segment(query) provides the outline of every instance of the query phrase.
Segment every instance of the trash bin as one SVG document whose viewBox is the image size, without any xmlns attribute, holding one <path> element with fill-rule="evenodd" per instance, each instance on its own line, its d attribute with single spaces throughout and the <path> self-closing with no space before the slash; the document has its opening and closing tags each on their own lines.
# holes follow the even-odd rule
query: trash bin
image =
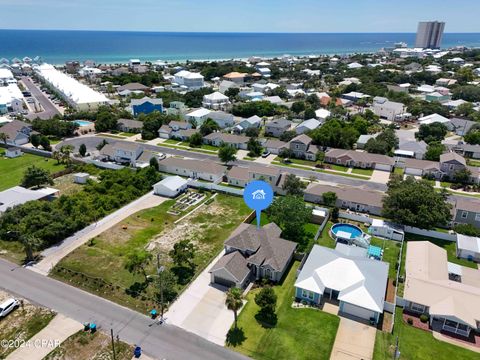
<svg viewBox="0 0 480 360">
<path fill-rule="evenodd" d="M 97 328 L 96 325 L 97 324 L 91 323 L 90 325 L 90 329 L 91 333 L 95 333 Z"/>
<path fill-rule="evenodd" d="M 139 358 L 140 357 L 142 352 L 141 347 L 137 346 L 136 346 L 134 350 L 134 356 L 135 358 Z"/>
<path fill-rule="evenodd" d="M 154 319 L 156 318 L 158 314 L 156 310 L 154 309 L 153 308 L 150 312 L 151 318 Z"/>
<path fill-rule="evenodd" d="M 82 324 L 84 325 L 84 331 L 86 331 L 90 330 L 90 323 L 86 322 Z"/>
</svg>

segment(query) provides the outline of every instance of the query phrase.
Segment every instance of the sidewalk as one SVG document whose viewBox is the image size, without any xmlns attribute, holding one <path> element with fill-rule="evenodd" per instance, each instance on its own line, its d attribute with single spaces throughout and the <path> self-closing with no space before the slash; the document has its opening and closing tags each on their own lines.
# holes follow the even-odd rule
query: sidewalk
<svg viewBox="0 0 480 360">
<path fill-rule="evenodd" d="M 82 324 L 72 319 L 65 317 L 64 315 L 58 314 L 53 319 L 47 326 L 35 335 L 26 343 L 31 345 L 19 348 L 9 355 L 6 359 L 9 360 L 41 360 L 49 353 L 69 337 L 83 328 Z"/>
<path fill-rule="evenodd" d="M 29 268 L 30 269 L 46 276 L 52 268 L 64 257 L 77 248 L 96 236 L 102 233 L 131 215 L 139 211 L 157 206 L 169 199 L 155 195 L 150 191 L 149 193 L 118 210 L 95 223 L 90 225 L 71 236 L 56 246 L 49 248 L 42 252 L 43 259 L 41 261 Z"/>
</svg>

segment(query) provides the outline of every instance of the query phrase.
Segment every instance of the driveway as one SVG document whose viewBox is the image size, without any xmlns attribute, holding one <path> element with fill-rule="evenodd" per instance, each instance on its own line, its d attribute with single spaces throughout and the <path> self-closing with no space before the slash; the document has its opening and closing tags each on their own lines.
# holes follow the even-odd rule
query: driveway
<svg viewBox="0 0 480 360">
<path fill-rule="evenodd" d="M 211 286 L 209 270 L 218 260 L 224 254 L 223 250 L 192 283 L 169 309 L 165 316 L 167 324 L 172 324 L 177 326 L 202 337 L 207 340 L 222 346 L 224 345 L 227 333 L 232 325 L 234 320 L 233 312 L 227 309 L 225 305 L 226 293 L 226 289 Z"/>
<path fill-rule="evenodd" d="M 153 191 L 130 203 L 95 223 L 90 225 L 64 240 L 58 245 L 50 247 L 42 252 L 43 259 L 30 268 L 44 275 L 45 275 L 64 257 L 77 248 L 91 239 L 112 227 L 129 216 L 139 211 L 157 206 L 169 199 L 160 196 L 154 195 Z"/>
<path fill-rule="evenodd" d="M 370 179 L 370 181 L 383 184 L 387 184 L 390 178 L 390 175 L 391 173 L 387 171 L 378 170 L 374 170 Z"/>
<path fill-rule="evenodd" d="M 240 149 L 237 152 L 236 157 L 238 160 L 242 160 L 244 157 L 248 156 L 249 151 Z"/>
<path fill-rule="evenodd" d="M 271 154 L 266 157 L 267 158 L 259 157 L 254 161 L 254 162 L 262 164 L 271 164 L 271 162 L 275 159 L 277 155 L 273 154 Z"/>
<path fill-rule="evenodd" d="M 344 317 L 340 317 L 340 322 L 331 355 L 330 360 L 346 360 L 361 359 L 365 360 L 372 359 L 375 342 L 376 328 Z"/>
</svg>

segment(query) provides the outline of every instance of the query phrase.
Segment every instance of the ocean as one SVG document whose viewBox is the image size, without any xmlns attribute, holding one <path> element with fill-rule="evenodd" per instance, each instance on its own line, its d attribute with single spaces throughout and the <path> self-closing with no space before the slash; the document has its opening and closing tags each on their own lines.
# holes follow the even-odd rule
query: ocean
<svg viewBox="0 0 480 360">
<path fill-rule="evenodd" d="M 377 51 L 383 47 L 393 46 L 395 42 L 405 42 L 412 47 L 415 40 L 415 33 L 238 33 L 184 33 L 160 32 L 89 31 L 0 30 L 0 57 L 9 59 L 40 56 L 44 61 L 55 64 L 62 64 L 69 60 L 77 60 L 82 61 L 90 59 L 100 63 L 125 63 L 132 58 L 138 58 L 143 61 L 163 60 L 168 61 L 202 60 L 247 58 L 251 56 L 273 57 L 286 54 L 295 55 L 368 53 Z M 446 33 L 441 44 L 444 48 L 456 46 L 480 47 L 480 33 Z"/>
</svg>

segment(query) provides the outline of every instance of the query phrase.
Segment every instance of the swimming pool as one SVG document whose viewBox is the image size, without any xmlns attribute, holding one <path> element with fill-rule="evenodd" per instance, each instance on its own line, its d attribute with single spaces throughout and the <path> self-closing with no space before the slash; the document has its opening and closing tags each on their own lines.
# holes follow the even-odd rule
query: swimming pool
<svg viewBox="0 0 480 360">
<path fill-rule="evenodd" d="M 93 125 L 93 122 L 88 121 L 84 120 L 74 120 L 73 122 L 75 123 L 81 127 L 90 126 L 88 125 Z"/>
<path fill-rule="evenodd" d="M 344 224 L 340 223 L 338 224 L 334 224 L 331 229 L 331 233 L 333 234 L 335 239 L 339 238 L 347 240 L 354 239 L 361 236 L 363 234 L 362 230 L 358 227 L 354 225 L 350 224 Z"/>
</svg>

